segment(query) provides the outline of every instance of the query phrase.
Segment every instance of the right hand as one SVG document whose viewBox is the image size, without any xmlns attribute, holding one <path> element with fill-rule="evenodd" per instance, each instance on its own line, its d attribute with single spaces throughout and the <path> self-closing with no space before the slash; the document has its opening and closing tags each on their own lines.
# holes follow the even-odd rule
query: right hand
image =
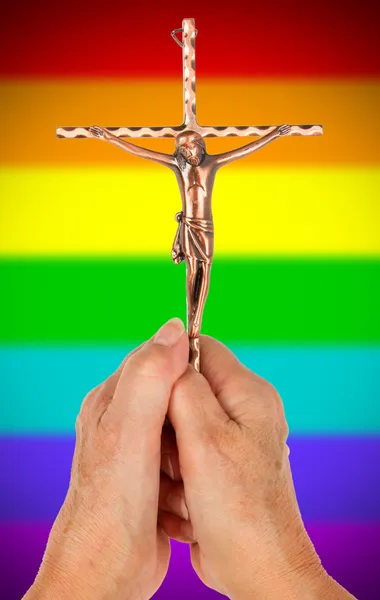
<svg viewBox="0 0 380 600">
<path fill-rule="evenodd" d="M 161 491 L 159 523 L 170 537 L 191 543 L 192 565 L 205 584 L 235 600 L 258 599 L 352 598 L 325 573 L 304 527 L 297 503 L 293 485 L 286 442 L 288 430 L 280 397 L 272 386 L 242 365 L 228 349 L 214 339 L 201 336 L 202 375 L 189 366 L 186 372 L 173 386 L 168 415 L 176 434 L 180 471 L 184 484 L 174 480 Z"/>
</svg>

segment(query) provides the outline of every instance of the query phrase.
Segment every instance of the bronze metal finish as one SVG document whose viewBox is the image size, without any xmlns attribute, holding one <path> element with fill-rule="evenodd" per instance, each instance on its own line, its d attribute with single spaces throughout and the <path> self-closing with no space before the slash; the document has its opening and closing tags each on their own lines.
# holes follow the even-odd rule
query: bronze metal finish
<svg viewBox="0 0 380 600">
<path fill-rule="evenodd" d="M 216 172 L 221 167 L 255 152 L 279 137 L 290 135 L 323 135 L 322 125 L 241 126 L 200 126 L 196 118 L 195 57 L 195 38 L 197 34 L 194 19 L 184 19 L 182 30 L 173 30 L 172 35 L 183 50 L 184 121 L 181 126 L 143 127 L 61 127 L 57 129 L 57 136 L 66 138 L 95 137 L 102 139 L 132 154 L 155 161 L 168 167 L 175 173 L 180 190 L 182 201 L 182 211 L 176 214 L 178 226 L 172 250 L 172 258 L 175 264 L 186 261 L 187 326 L 190 342 L 190 354 L 189 361 L 199 372 L 200 363 L 199 338 L 203 312 L 208 292 L 213 254 L 214 233 L 211 203 L 212 191 Z M 204 138 L 209 137 L 240 136 L 255 136 L 263 134 L 261 138 L 234 150 L 216 155 L 208 155 Z M 174 137 L 176 146 L 174 154 L 166 154 L 141 147 L 119 138 L 124 137 L 136 138 L 147 137 Z M 182 31 L 182 42 L 175 35 Z"/>
</svg>

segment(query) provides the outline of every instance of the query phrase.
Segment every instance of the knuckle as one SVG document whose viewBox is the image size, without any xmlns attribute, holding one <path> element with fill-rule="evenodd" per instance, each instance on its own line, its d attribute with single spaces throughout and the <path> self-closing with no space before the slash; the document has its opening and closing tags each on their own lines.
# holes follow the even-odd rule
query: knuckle
<svg viewBox="0 0 380 600">
<path fill-rule="evenodd" d="M 90 409 L 96 399 L 102 391 L 105 383 L 101 383 L 101 384 L 90 390 L 86 395 L 82 403 L 81 410 L 82 412 L 82 410 L 87 413 Z"/>
<path fill-rule="evenodd" d="M 170 362 L 168 353 L 164 351 L 168 349 L 167 348 L 153 344 L 130 357 L 129 363 L 131 367 L 137 375 L 147 378 L 158 379 L 170 372 Z"/>
<path fill-rule="evenodd" d="M 256 427 L 260 427 L 264 430 L 271 431 L 275 431 L 279 433 L 280 437 L 286 439 L 288 432 L 288 426 L 286 421 L 283 403 L 280 395 L 276 388 L 268 381 L 256 375 L 251 372 L 251 380 L 252 386 L 250 396 L 250 404 L 255 403 L 257 408 L 253 411 L 256 422 Z"/>
<path fill-rule="evenodd" d="M 280 405 L 281 407 L 282 405 L 282 401 L 280 396 L 277 390 L 271 383 L 267 382 L 266 382 L 265 386 L 266 390 L 266 397 L 268 401 L 268 405 L 271 409 L 272 410 L 277 411 Z"/>
<path fill-rule="evenodd" d="M 76 418 L 75 423 L 75 430 L 78 436 L 82 434 L 83 430 L 86 428 L 87 420 L 87 419 L 84 413 L 83 409 L 81 409 Z"/>
<path fill-rule="evenodd" d="M 288 435 L 288 427 L 285 415 L 283 403 L 280 395 L 275 387 L 270 383 L 266 382 L 266 401 L 267 406 L 268 414 L 275 430 L 277 434 L 280 439 L 286 439 Z"/>
<path fill-rule="evenodd" d="M 260 389 L 260 393 L 262 397 L 265 402 L 265 405 L 269 413 L 276 415 L 280 407 L 282 407 L 282 401 L 280 396 L 276 388 L 268 381 L 264 379 L 260 379 L 259 383 Z"/>
<path fill-rule="evenodd" d="M 75 426 L 77 431 L 81 431 L 85 428 L 88 423 L 90 418 L 90 414 L 93 407 L 103 388 L 104 383 L 94 388 L 87 393 L 83 401 L 79 412 L 76 418 Z"/>
</svg>

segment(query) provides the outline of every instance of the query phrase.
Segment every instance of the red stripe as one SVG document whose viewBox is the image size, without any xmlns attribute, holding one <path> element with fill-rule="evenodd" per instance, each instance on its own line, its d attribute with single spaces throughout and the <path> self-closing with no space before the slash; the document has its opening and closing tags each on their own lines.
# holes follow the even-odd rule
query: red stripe
<svg viewBox="0 0 380 600">
<path fill-rule="evenodd" d="M 278 2 L 278 7 L 272 2 L 241 1 L 184 5 L 178 1 L 160 2 L 149 0 L 142 2 L 80 2 L 69 0 L 58 5 L 50 0 L 37 0 L 23 3 L 9 2 L 2 16 L 1 51 L 0 77 L 69 76 L 109 76 L 124 77 L 181 76 L 181 51 L 170 38 L 170 30 L 181 27 L 182 17 L 194 17 L 199 33 L 197 44 L 197 68 L 199 76 L 323 76 L 368 77 L 380 75 L 380 60 L 379 11 L 374 0 L 364 0 L 355 7 L 347 1 L 326 0 Z M 219 42 L 223 34 L 224 42 Z"/>
</svg>

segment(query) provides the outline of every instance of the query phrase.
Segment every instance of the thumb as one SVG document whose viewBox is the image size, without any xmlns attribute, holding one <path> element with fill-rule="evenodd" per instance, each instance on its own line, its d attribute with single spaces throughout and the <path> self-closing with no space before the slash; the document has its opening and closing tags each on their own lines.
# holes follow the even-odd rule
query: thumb
<svg viewBox="0 0 380 600">
<path fill-rule="evenodd" d="M 114 423 L 118 423 L 119 434 L 123 437 L 123 432 L 128 437 L 145 438 L 148 432 L 153 430 L 160 440 L 161 430 L 167 412 L 170 395 L 174 383 L 187 369 L 189 351 L 188 340 L 182 321 L 176 318 L 169 321 L 161 327 L 154 337 L 145 344 L 126 361 L 121 373 L 111 402 L 103 418 L 111 418 Z"/>
<path fill-rule="evenodd" d="M 186 371 L 178 381 L 174 384 L 169 405 L 168 415 L 175 431 L 181 466 L 181 448 L 200 446 L 209 439 L 215 439 L 217 434 L 230 419 L 218 401 L 205 377 L 189 365 Z"/>
</svg>

